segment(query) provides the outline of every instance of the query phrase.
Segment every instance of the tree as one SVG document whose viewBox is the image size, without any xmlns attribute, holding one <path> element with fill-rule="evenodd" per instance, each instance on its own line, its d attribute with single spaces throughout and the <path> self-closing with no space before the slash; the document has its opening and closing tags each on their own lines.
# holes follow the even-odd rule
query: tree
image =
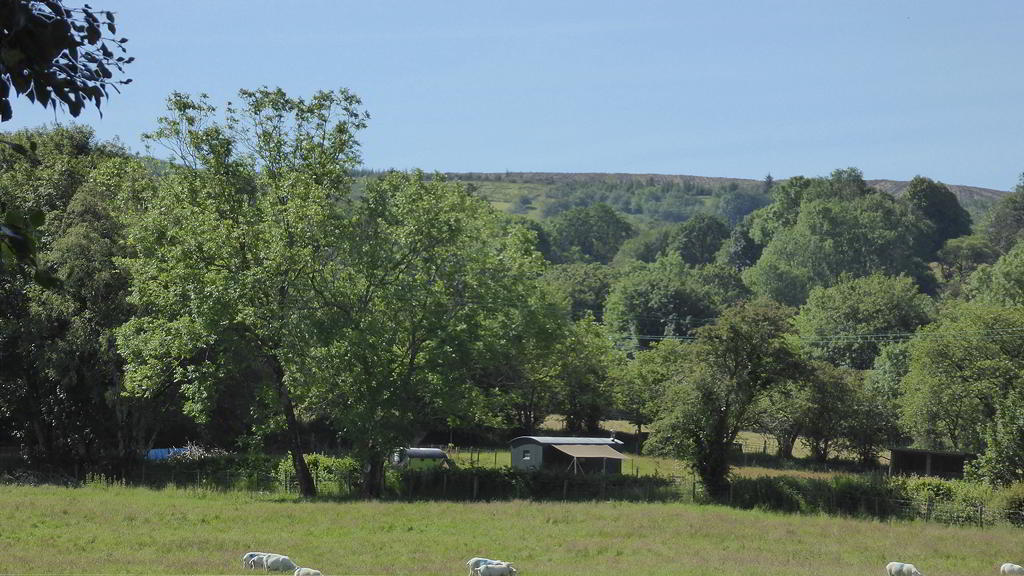
<svg viewBox="0 0 1024 576">
<path fill-rule="evenodd" d="M 1 0 L 0 6 L 0 121 L 8 121 L 14 116 L 10 100 L 12 90 L 45 107 L 66 106 L 72 116 L 77 117 L 88 102 L 92 101 L 98 110 L 109 89 L 130 83 L 131 79 L 115 80 L 111 68 L 119 72 L 134 59 L 115 55 L 108 44 L 123 53 L 126 39 L 104 36 L 116 34 L 115 19 L 113 12 L 95 12 L 87 5 L 79 10 L 64 7 L 62 0 L 31 1 L 27 0 Z M 37 230 L 43 223 L 42 211 L 24 211 L 20 207 L 0 202 L 0 265 L 13 261 L 35 270 L 37 283 L 53 285 L 52 278 L 39 267 L 36 256 Z M 6 146 L 27 158 L 37 161 L 35 143 L 0 140 Z M 105 21 L 101 23 L 97 13 L 103 16 Z"/>
<path fill-rule="evenodd" d="M 178 401 L 170 394 L 153 401 L 122 398 L 122 362 L 115 346 L 114 330 L 134 313 L 128 301 L 128 281 L 115 262 L 127 252 L 118 215 L 120 203 L 152 185 L 147 170 L 118 147 L 95 142 L 92 131 L 83 127 L 57 128 L 19 132 L 10 137 L 15 141 L 36 141 L 36 162 L 10 151 L 0 152 L 0 189 L 6 199 L 46 214 L 46 224 L 40 231 L 39 257 L 61 283 L 60 290 L 43 290 L 24 270 L 12 269 L 0 273 L 3 296 L 0 303 L 0 413 L 9 414 L 8 422 L 17 434 L 23 451 L 34 464 L 69 471 L 81 466 L 102 466 L 122 472 L 141 456 L 168 415 L 178 412 Z"/>
<path fill-rule="evenodd" d="M 995 418 L 986 428 L 984 435 L 986 448 L 979 458 L 965 466 L 968 477 L 980 479 L 994 485 L 1007 485 L 1024 480 L 1024 390 L 1017 389 L 1011 392 L 998 408 Z"/>
<path fill-rule="evenodd" d="M 709 494 L 719 499 L 728 491 L 729 451 L 739 431 L 753 424 L 757 405 L 764 395 L 776 386 L 794 377 L 799 372 L 799 361 L 786 340 L 791 311 L 769 302 L 743 303 L 726 311 L 715 324 L 698 329 L 696 341 L 687 345 L 687 352 L 677 365 L 667 392 L 664 410 L 656 422 L 649 442 L 657 451 L 689 459 Z"/>
<path fill-rule="evenodd" d="M 905 276 L 892 277 L 878 274 L 843 281 L 829 288 L 814 288 L 795 321 L 799 334 L 806 344 L 811 357 L 837 365 L 863 370 L 871 367 L 879 351 L 880 341 L 895 334 L 906 335 L 930 321 L 933 311 L 932 300 L 919 292 L 913 280 Z"/>
<path fill-rule="evenodd" d="M 556 377 L 559 386 L 560 396 L 559 406 L 565 418 L 566 431 L 576 434 L 596 434 L 600 429 L 600 422 L 608 414 L 614 403 L 612 376 L 625 357 L 614 347 L 613 342 L 601 326 L 588 317 L 578 321 L 558 349 L 559 362 Z"/>
<path fill-rule="evenodd" d="M 756 410 L 757 415 L 753 426 L 754 430 L 770 436 L 775 439 L 777 446 L 776 455 L 781 458 L 793 458 L 793 450 L 802 430 L 804 416 L 808 410 L 809 392 L 805 379 L 791 379 L 779 383 L 766 392 L 758 403 Z"/>
<path fill-rule="evenodd" d="M 597 203 L 585 208 L 581 207 L 574 208 L 559 215 L 551 221 L 550 230 L 551 242 L 559 263 L 580 262 L 596 262 L 608 264 L 616 254 L 623 242 L 634 235 L 635 231 L 632 225 L 607 204 Z"/>
<path fill-rule="evenodd" d="M 990 211 L 985 231 L 987 237 L 991 244 L 1001 253 L 1008 252 L 1018 241 L 1024 228 L 1024 174 L 1022 174 L 1020 182 L 1012 193 L 1002 197 Z"/>
<path fill-rule="evenodd" d="M 1019 306 L 1008 307 L 977 302 L 969 303 L 954 302 L 941 312 L 939 320 L 920 329 L 910 344 L 909 370 L 903 381 L 904 393 L 901 400 L 905 425 L 913 435 L 915 443 L 933 448 L 945 448 L 964 451 L 980 451 L 984 446 L 983 434 L 986 425 L 995 418 L 1000 407 L 1011 392 L 1024 386 L 1020 375 L 1024 372 L 1024 343 L 1019 336 L 1024 329 L 1024 313 Z"/>
<path fill-rule="evenodd" d="M 66 106 L 72 116 L 77 117 L 90 100 L 99 109 L 104 98 L 108 97 L 108 89 L 131 83 L 130 79 L 116 80 L 112 69 L 121 72 L 134 58 L 115 55 L 111 47 L 124 54 L 126 39 L 105 35 L 116 34 L 114 13 L 109 11 L 94 12 L 87 4 L 84 8 L 67 8 L 61 0 L 32 1 L 28 0 L 3 0 L 0 4 L 0 21 L 3 25 L 0 35 L 0 51 L 3 55 L 0 65 L 0 120 L 7 122 L 13 115 L 10 99 L 10 89 L 45 107 Z M 98 14 L 105 19 L 102 23 Z"/>
<path fill-rule="evenodd" d="M 966 283 L 969 276 L 981 265 L 993 263 L 999 256 L 996 250 L 983 235 L 977 234 L 948 239 L 937 255 L 944 280 L 955 283 L 958 288 Z"/>
<path fill-rule="evenodd" d="M 812 363 L 806 377 L 807 389 L 808 393 L 804 411 L 800 418 L 800 430 L 806 441 L 813 459 L 819 462 L 825 462 L 841 442 L 848 427 L 849 416 L 854 400 L 856 372 L 848 369 L 837 368 L 826 362 L 819 362 Z"/>
<path fill-rule="evenodd" d="M 323 315 L 313 321 L 330 335 L 314 342 L 299 370 L 314 385 L 308 394 L 310 410 L 332 420 L 366 466 L 365 487 L 369 496 L 379 496 L 383 488 L 384 462 L 394 449 L 411 444 L 419 434 L 443 426 L 475 423 L 476 415 L 488 407 L 479 387 L 478 365 L 491 363 L 511 334 L 522 333 L 523 309 L 529 307 L 542 268 L 528 231 L 509 222 L 486 202 L 438 176 L 428 180 L 422 173 L 392 173 L 371 181 L 351 210 L 341 232 L 329 244 L 335 256 L 324 263 L 325 280 L 316 287 L 323 296 Z"/>
<path fill-rule="evenodd" d="M 705 214 L 697 214 L 678 227 L 672 236 L 666 249 L 678 253 L 686 264 L 693 266 L 698 266 L 711 263 L 722 244 L 729 236 L 730 232 L 728 227 L 724 221 L 718 217 Z"/>
<path fill-rule="evenodd" d="M 347 173 L 359 160 L 354 135 L 366 123 L 358 98 L 345 90 L 318 93 L 309 101 L 266 89 L 240 92 L 242 108 L 228 108 L 226 124 L 215 123 L 215 109 L 204 100 L 175 93 L 169 99 L 169 114 L 150 137 L 175 151 L 181 164 L 172 166 L 155 193 L 138 198 L 134 212 L 126 215 L 127 239 L 134 253 L 121 262 L 132 278 L 132 299 L 139 313 L 118 329 L 118 347 L 126 362 L 125 385 L 129 394 L 148 398 L 175 384 L 187 398 L 186 409 L 199 420 L 209 409 L 226 367 L 216 359 L 238 347 L 251 350 L 271 377 L 268 383 L 286 424 L 292 461 L 302 496 L 315 495 L 314 483 L 304 460 L 297 407 L 318 383 L 307 377 L 313 350 L 334 335 L 330 322 L 331 301 L 325 298 L 326 287 L 337 281 L 329 264 L 336 261 L 348 220 L 345 212 L 349 192 Z"/>
<path fill-rule="evenodd" d="M 838 171 L 830 179 L 814 182 L 802 189 L 798 212 L 792 226 L 785 227 L 792 211 L 782 211 L 779 229 L 773 232 L 758 262 L 744 272 L 744 280 L 755 293 L 792 305 L 802 304 L 813 287 L 834 285 L 845 274 L 855 277 L 879 272 L 888 275 L 906 274 L 914 278 L 926 292 L 933 288 L 931 274 L 920 257 L 923 239 L 931 234 L 932 224 L 889 195 L 871 190 L 858 176 L 860 172 Z M 776 186 L 777 193 L 786 187 Z M 758 216 L 762 221 L 769 216 Z"/>
<path fill-rule="evenodd" d="M 627 420 L 636 426 L 638 443 L 644 427 L 656 419 L 661 408 L 667 384 L 673 379 L 676 367 L 681 357 L 687 353 L 685 343 L 677 340 L 666 340 L 655 344 L 651 349 L 637 352 L 632 360 L 622 365 L 615 379 L 617 405 L 623 412 Z"/>
<path fill-rule="evenodd" d="M 616 270 L 606 265 L 598 263 L 575 263 L 549 266 L 545 274 L 545 280 L 553 288 L 567 297 L 570 309 L 570 315 L 573 320 L 579 320 L 590 314 L 599 322 L 602 321 L 605 302 L 612 285 L 618 274 Z"/>
<path fill-rule="evenodd" d="M 901 199 L 920 212 L 933 226 L 931 236 L 926 243 L 924 256 L 933 254 L 941 248 L 947 240 L 971 234 L 971 216 L 959 203 L 955 195 L 945 184 L 920 176 L 915 176 L 902 194 Z"/>
<path fill-rule="evenodd" d="M 605 306 L 605 319 L 610 328 L 619 334 L 627 335 L 642 347 L 665 337 L 685 337 L 715 314 L 715 310 L 703 287 L 696 282 L 692 272 L 687 269 L 678 255 L 665 255 L 652 264 L 642 264 L 619 277 L 613 284 Z"/>
</svg>

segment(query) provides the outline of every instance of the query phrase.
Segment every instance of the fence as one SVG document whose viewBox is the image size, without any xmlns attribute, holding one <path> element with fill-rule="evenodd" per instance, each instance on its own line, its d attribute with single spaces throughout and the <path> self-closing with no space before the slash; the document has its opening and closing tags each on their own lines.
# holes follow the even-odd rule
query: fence
<svg viewBox="0 0 1024 576">
<path fill-rule="evenodd" d="M 598 501 L 611 500 L 709 503 L 695 475 L 619 475 L 601 476 L 519 472 L 506 467 L 479 467 L 501 465 L 502 452 L 464 449 L 462 459 L 475 465 L 467 468 L 389 471 L 384 498 L 394 500 L 495 500 L 526 499 L 556 501 Z M 890 496 L 884 482 L 852 479 L 845 484 L 819 480 L 781 476 L 772 478 L 738 478 L 722 504 L 743 508 L 765 509 L 788 513 L 829 514 L 890 520 L 917 520 L 947 524 L 984 526 L 1011 525 L 1024 527 L 1024 511 L 998 508 L 981 503 L 940 501 L 933 497 L 909 499 Z M 0 474 L 0 483 L 114 484 L 156 488 L 174 487 L 187 490 L 225 491 L 294 494 L 298 491 L 294 473 L 286 466 L 267 465 L 262 469 L 204 469 L 161 463 L 145 463 L 122 475 L 85 474 L 81 477 L 24 472 Z M 313 468 L 311 472 L 319 494 L 326 498 L 350 499 L 361 497 L 360 480 L 350 474 L 332 473 Z"/>
</svg>

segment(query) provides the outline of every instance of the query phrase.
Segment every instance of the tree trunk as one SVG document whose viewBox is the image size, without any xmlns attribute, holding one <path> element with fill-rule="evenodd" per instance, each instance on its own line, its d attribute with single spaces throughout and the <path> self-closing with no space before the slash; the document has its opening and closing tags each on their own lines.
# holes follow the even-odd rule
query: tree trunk
<svg viewBox="0 0 1024 576">
<path fill-rule="evenodd" d="M 284 381 L 283 369 L 275 357 L 271 361 L 276 379 L 276 385 L 280 402 L 286 418 L 289 448 L 298 486 L 300 496 L 304 498 L 311 498 L 317 495 L 316 487 L 304 457 L 301 440 L 301 436 L 293 404 Z"/>
<path fill-rule="evenodd" d="M 384 477 L 384 455 L 371 450 L 368 454 L 364 476 L 364 493 L 369 498 L 376 499 L 381 497 L 383 493 Z"/>
</svg>

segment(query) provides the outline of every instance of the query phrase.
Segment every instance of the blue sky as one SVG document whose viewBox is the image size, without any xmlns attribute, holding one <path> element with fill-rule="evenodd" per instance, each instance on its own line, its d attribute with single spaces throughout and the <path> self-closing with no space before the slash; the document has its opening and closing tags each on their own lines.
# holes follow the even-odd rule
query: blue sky
<svg viewBox="0 0 1024 576">
<path fill-rule="evenodd" d="M 858 166 L 868 178 L 908 179 L 918 174 L 948 182 L 1011 190 L 1024 170 L 1024 34 L 1024 3 L 1017 0 L 958 2 L 941 0 L 831 1 L 764 0 L 687 2 L 521 1 L 386 2 L 213 0 L 92 0 L 93 8 L 116 10 L 119 29 L 137 60 L 128 70 L 135 82 L 105 103 L 102 119 L 93 109 L 79 117 L 103 138 L 115 137 L 141 152 L 138 134 L 152 129 L 170 91 L 206 92 L 221 104 L 241 88 L 278 85 L 294 96 L 345 86 L 361 96 L 372 120 L 360 138 L 367 167 L 460 171 L 633 172 L 757 178 L 825 175 L 837 167 Z M 6 130 L 55 120 L 54 114 L 19 99 Z"/>
</svg>

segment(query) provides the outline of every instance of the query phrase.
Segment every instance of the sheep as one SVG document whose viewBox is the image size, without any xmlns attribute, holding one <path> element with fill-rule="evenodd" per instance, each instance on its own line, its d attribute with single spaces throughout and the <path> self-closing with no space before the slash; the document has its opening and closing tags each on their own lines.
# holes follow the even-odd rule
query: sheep
<svg viewBox="0 0 1024 576">
<path fill-rule="evenodd" d="M 486 564 L 479 566 L 476 570 L 476 576 L 516 576 L 517 572 L 515 568 L 510 563 L 498 563 L 494 564 Z"/>
<path fill-rule="evenodd" d="M 258 569 L 266 571 L 266 560 L 269 555 L 257 555 L 250 558 L 246 566 L 251 569 Z"/>
<path fill-rule="evenodd" d="M 1020 575 L 1024 575 L 1024 567 L 1015 564 L 1009 563 L 1003 563 L 1000 568 L 1000 574 L 1003 576 L 1013 575 L 1015 576 Z"/>
<path fill-rule="evenodd" d="M 898 562 L 891 562 L 886 565 L 886 572 L 887 576 L 923 576 L 913 564 Z"/>
<path fill-rule="evenodd" d="M 265 556 L 269 554 L 264 552 L 248 552 L 243 555 L 241 559 L 243 567 L 249 567 L 250 562 L 254 557 L 259 556 Z"/>
<path fill-rule="evenodd" d="M 496 564 L 503 564 L 503 562 L 480 557 L 475 557 L 468 560 L 466 564 L 469 569 L 469 576 L 474 576 L 476 569 L 483 565 Z"/>
<path fill-rule="evenodd" d="M 298 567 L 289 557 L 276 554 L 271 554 L 265 557 L 265 571 L 273 571 L 292 572 Z"/>
<path fill-rule="evenodd" d="M 300 567 L 295 569 L 293 576 L 322 576 L 320 571 L 309 568 Z"/>
</svg>

